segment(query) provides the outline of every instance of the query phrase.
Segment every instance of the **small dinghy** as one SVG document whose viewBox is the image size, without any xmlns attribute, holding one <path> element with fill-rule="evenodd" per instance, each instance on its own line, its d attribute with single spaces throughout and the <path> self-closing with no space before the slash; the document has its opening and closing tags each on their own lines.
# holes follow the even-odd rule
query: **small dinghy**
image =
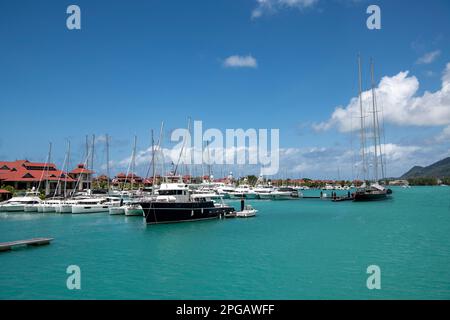
<svg viewBox="0 0 450 320">
<path fill-rule="evenodd" d="M 236 213 L 236 217 L 240 218 L 244 218 L 255 217 L 258 210 L 254 209 L 252 206 L 248 205 L 246 206 L 245 206 L 244 210 L 237 212 Z"/>
</svg>

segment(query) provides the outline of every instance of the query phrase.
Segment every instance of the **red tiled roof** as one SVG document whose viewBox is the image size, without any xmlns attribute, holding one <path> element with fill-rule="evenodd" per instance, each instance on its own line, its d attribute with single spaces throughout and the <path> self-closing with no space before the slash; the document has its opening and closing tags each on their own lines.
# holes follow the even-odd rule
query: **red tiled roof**
<svg viewBox="0 0 450 320">
<path fill-rule="evenodd" d="M 88 174 L 93 174 L 94 172 L 90 170 L 82 168 L 77 168 L 75 169 L 71 171 L 70 170 L 70 174 L 79 174 L 83 173 Z"/>
<path fill-rule="evenodd" d="M 57 181 L 59 180 L 65 182 L 74 182 L 77 181 L 68 176 L 62 171 L 57 169 L 54 164 L 50 164 L 52 171 L 44 170 L 39 170 L 37 169 L 29 170 L 30 167 L 45 167 L 45 162 L 44 164 L 38 163 L 32 163 L 26 160 L 19 160 L 11 162 L 0 161 L 0 168 L 8 166 L 9 170 L 0 170 L 0 180 L 7 182 L 34 182 L 42 180 L 45 181 Z"/>
<path fill-rule="evenodd" d="M 89 174 L 93 174 L 94 172 L 86 168 L 84 164 L 78 164 L 77 168 L 73 169 L 75 170 L 70 171 L 70 174 L 83 174 L 81 173 Z"/>
<path fill-rule="evenodd" d="M 0 194 L 9 194 L 12 193 L 6 190 L 0 189 Z"/>
</svg>

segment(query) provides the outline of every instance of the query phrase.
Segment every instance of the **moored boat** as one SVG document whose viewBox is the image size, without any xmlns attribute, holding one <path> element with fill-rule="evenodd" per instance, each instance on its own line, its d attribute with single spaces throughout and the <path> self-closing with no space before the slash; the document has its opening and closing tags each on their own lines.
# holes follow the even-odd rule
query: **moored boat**
<svg viewBox="0 0 450 320">
<path fill-rule="evenodd" d="M 147 224 L 172 223 L 217 219 L 222 216 L 235 212 L 234 208 L 224 205 L 216 206 L 214 201 L 207 195 L 197 194 L 191 198 L 191 193 L 187 185 L 183 183 L 180 179 L 178 183 L 163 183 L 159 189 L 156 198 L 146 200 L 142 200 L 139 204 L 142 208 Z"/>
<path fill-rule="evenodd" d="M 244 210 L 237 212 L 236 213 L 236 217 L 241 218 L 246 218 L 255 217 L 258 211 L 259 210 L 254 209 L 252 206 L 248 205 L 244 207 Z"/>
</svg>

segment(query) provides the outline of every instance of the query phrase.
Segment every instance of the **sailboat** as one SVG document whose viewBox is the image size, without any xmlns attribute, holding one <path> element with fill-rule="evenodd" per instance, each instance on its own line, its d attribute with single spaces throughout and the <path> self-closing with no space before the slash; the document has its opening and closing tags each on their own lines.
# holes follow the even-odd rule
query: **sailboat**
<svg viewBox="0 0 450 320">
<path fill-rule="evenodd" d="M 357 189 L 354 195 L 354 201 L 367 201 L 386 200 L 392 192 L 390 189 L 387 189 L 379 183 L 379 164 L 381 164 L 382 173 L 384 176 L 384 169 L 383 154 L 381 149 L 379 125 L 374 82 L 374 65 L 371 60 L 371 91 L 372 95 L 373 145 L 374 153 L 373 158 L 374 176 L 372 181 L 368 185 L 366 181 L 367 175 L 367 166 L 366 143 L 364 113 L 362 98 L 361 60 L 358 56 L 359 82 L 359 100 L 361 120 L 360 122 L 361 126 L 361 147 L 362 167 L 362 171 L 364 183 Z"/>
</svg>

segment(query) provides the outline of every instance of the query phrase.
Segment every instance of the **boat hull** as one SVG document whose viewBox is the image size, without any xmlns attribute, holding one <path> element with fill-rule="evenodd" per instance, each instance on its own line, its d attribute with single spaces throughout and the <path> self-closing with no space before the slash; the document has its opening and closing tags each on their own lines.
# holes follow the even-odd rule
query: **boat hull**
<svg viewBox="0 0 450 320">
<path fill-rule="evenodd" d="M 22 205 L 18 204 L 19 205 L 8 205 L 4 206 L 4 208 L 3 209 L 8 212 L 24 212 L 24 207 L 26 206 Z"/>
<path fill-rule="evenodd" d="M 242 198 L 251 200 L 252 199 L 258 199 L 259 197 L 259 195 L 255 193 L 233 193 L 235 194 L 230 194 L 230 198 L 233 199 L 242 199 Z"/>
<path fill-rule="evenodd" d="M 128 216 L 144 216 L 144 212 L 142 208 L 125 208 L 125 215 Z"/>
<path fill-rule="evenodd" d="M 230 207 L 215 207 L 213 201 L 208 201 L 204 202 L 181 202 L 177 203 L 155 202 L 147 202 L 139 203 L 144 211 L 144 214 L 147 224 L 172 223 L 217 219 L 222 216 L 224 217 L 234 212 L 234 208 Z"/>
<path fill-rule="evenodd" d="M 356 192 L 354 197 L 354 201 L 357 202 L 380 201 L 383 200 L 387 200 L 388 198 L 387 192 Z"/>
<path fill-rule="evenodd" d="M 24 207 L 24 211 L 27 212 L 36 212 L 38 211 L 38 207 L 35 205 L 28 205 Z"/>
<path fill-rule="evenodd" d="M 52 205 L 47 205 L 43 207 L 43 213 L 50 213 L 55 212 L 55 207 Z"/>
<path fill-rule="evenodd" d="M 58 208 L 54 211 L 62 214 L 67 214 L 72 213 L 72 205 L 68 204 L 65 204 L 58 206 Z"/>
<path fill-rule="evenodd" d="M 99 205 L 73 205 L 72 208 L 72 213 L 75 214 L 89 214 L 94 213 L 109 212 L 109 206 Z"/>
<path fill-rule="evenodd" d="M 112 215 L 124 215 L 125 213 L 125 208 L 121 207 L 110 207 L 109 210 L 109 214 Z"/>
</svg>

